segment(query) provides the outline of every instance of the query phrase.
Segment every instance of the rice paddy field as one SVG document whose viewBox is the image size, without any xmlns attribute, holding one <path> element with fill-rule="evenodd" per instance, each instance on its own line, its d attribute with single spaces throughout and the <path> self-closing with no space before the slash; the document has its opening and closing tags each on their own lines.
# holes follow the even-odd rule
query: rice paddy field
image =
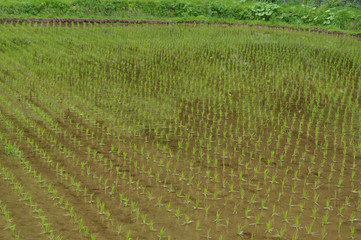
<svg viewBox="0 0 361 240">
<path fill-rule="evenodd" d="M 285 30 L 213 25 L 105 25 L 61 27 L 32 26 L 25 24 L 1 24 L 0 33 L 0 239 L 56 240 L 100 239 L 104 240 L 123 239 L 354 239 L 361 239 L 361 42 L 357 38 Z"/>
</svg>

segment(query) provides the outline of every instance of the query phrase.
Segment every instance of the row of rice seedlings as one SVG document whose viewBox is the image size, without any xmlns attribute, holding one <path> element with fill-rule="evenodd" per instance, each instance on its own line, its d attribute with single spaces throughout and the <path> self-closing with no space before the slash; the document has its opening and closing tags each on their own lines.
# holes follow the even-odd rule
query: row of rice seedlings
<svg viewBox="0 0 361 240">
<path fill-rule="evenodd" d="M 13 223 L 11 216 L 8 210 L 7 209 L 6 205 L 2 203 L 1 199 L 0 202 L 0 208 L 2 217 L 4 218 L 6 227 L 2 230 L 8 229 L 11 233 L 12 238 L 17 240 L 21 237 L 16 229 L 16 224 Z M 5 234 L 4 231 L 2 234 L 6 235 Z M 1 165 L 0 167 L 1 169 Z"/>
</svg>

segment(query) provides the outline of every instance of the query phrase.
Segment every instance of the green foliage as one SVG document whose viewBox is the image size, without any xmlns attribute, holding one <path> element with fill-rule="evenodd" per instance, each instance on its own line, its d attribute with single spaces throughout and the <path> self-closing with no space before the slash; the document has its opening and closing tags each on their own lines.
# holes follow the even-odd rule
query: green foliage
<svg viewBox="0 0 361 240">
<path fill-rule="evenodd" d="M 274 16 L 279 8 L 280 8 L 279 5 L 271 3 L 267 3 L 261 2 L 253 6 L 251 9 L 254 15 L 255 19 L 260 20 L 269 21 L 272 16 L 273 14 Z"/>
<path fill-rule="evenodd" d="M 252 20 L 269 22 L 281 24 L 283 23 L 290 24 L 320 26 L 336 29 L 359 31 L 361 30 L 361 10 L 347 7 L 348 6 L 353 6 L 350 1 L 348 5 L 345 2 L 333 1 L 327 5 L 320 7 L 316 7 L 308 5 L 294 4 L 278 4 L 279 1 L 265 1 L 259 2 L 208 0 L 204 1 L 192 0 L 80 0 L 59 0 L 29 1 L 19 2 L 15 0 L 8 2 L 0 3 L 0 16 L 48 17 L 89 17 L 112 18 L 128 18 L 169 19 L 169 18 L 181 20 L 204 19 L 208 20 L 217 19 L 236 21 L 248 21 Z M 309 5 L 312 2 L 306 1 Z"/>
</svg>

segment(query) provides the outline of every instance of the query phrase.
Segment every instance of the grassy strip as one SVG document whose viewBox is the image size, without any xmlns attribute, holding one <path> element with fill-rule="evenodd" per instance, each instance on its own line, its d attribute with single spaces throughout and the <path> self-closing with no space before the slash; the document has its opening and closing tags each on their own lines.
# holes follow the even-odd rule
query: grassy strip
<svg viewBox="0 0 361 240">
<path fill-rule="evenodd" d="M 0 17 L 7 17 L 81 17 L 104 18 L 155 19 L 179 21 L 200 20 L 204 20 L 210 22 L 229 21 L 230 22 L 249 21 L 274 25 L 315 26 L 332 30 L 345 30 L 355 32 L 361 32 L 361 10 L 352 8 L 343 7 L 327 8 L 317 8 L 300 5 L 281 5 L 269 3 L 251 2 L 242 2 L 220 1 L 211 0 L 205 1 L 194 0 L 190 1 L 184 0 L 109 0 L 67 0 L 25 1 L 10 0 L 0 3 Z"/>
</svg>

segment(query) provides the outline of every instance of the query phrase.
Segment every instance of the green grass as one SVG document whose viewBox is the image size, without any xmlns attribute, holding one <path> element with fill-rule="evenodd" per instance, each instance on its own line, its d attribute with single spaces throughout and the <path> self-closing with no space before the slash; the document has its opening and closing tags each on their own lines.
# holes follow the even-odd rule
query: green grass
<svg viewBox="0 0 361 240">
<path fill-rule="evenodd" d="M 361 10 L 349 7 L 327 7 L 317 8 L 309 6 L 286 4 L 281 5 L 270 3 L 235 1 L 226 1 L 208 0 L 204 1 L 196 0 L 87 0 L 47 0 L 43 1 L 37 0 L 30 1 L 10 0 L 5 0 L 0 3 L 0 17 L 77 17 L 129 19 L 149 19 L 172 20 L 176 21 L 203 20 L 210 22 L 218 22 L 222 21 L 235 22 L 249 22 L 257 24 L 286 25 L 310 27 L 310 25 L 332 30 L 344 30 L 352 32 L 361 32 Z"/>
</svg>

